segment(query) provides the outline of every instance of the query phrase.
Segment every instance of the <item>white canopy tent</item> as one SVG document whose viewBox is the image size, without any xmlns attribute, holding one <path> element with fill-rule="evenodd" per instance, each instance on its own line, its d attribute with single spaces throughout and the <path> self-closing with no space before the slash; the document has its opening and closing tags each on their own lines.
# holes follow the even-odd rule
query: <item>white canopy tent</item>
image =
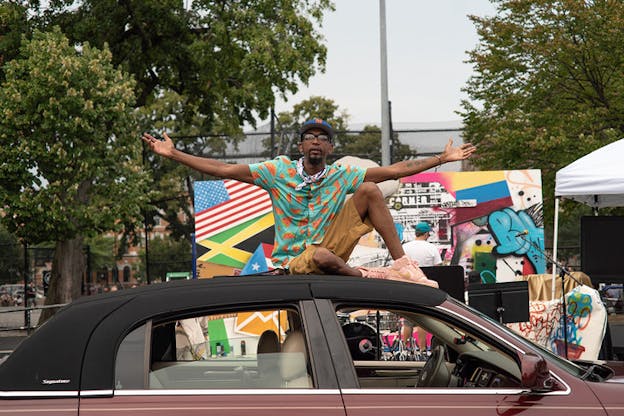
<svg viewBox="0 0 624 416">
<path fill-rule="evenodd" d="M 624 138 L 602 147 L 577 160 L 556 172 L 553 250 L 553 259 L 557 262 L 558 226 L 559 202 L 561 198 L 571 199 L 585 204 L 594 208 L 624 206 L 624 168 L 622 158 L 624 154 Z M 557 271 L 553 267 L 553 297 L 554 295 L 554 279 Z"/>
</svg>

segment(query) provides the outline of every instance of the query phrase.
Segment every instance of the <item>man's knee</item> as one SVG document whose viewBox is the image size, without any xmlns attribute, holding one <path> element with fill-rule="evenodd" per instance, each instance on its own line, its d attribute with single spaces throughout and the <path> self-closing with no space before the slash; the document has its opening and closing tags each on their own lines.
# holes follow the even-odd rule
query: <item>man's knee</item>
<svg viewBox="0 0 624 416">
<path fill-rule="evenodd" d="M 335 255 L 331 251 L 326 248 L 322 247 L 317 247 L 312 257 L 313 261 L 318 268 L 323 271 L 330 269 L 335 262 Z"/>
<path fill-rule="evenodd" d="M 354 195 L 358 194 L 362 194 L 368 198 L 379 198 L 383 199 L 383 195 L 380 189 L 375 182 L 363 182 L 356 191 Z"/>
<path fill-rule="evenodd" d="M 360 214 L 367 212 L 367 207 L 374 203 L 379 203 L 381 202 L 385 204 L 384 198 L 382 193 L 378 186 L 373 182 L 363 182 L 353 195 L 353 201 L 357 209 Z"/>
</svg>

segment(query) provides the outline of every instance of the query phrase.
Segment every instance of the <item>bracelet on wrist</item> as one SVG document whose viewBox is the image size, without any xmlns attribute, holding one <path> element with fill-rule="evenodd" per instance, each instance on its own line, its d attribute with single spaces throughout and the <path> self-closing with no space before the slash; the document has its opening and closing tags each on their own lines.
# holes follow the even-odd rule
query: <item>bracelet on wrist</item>
<svg viewBox="0 0 624 416">
<path fill-rule="evenodd" d="M 434 155 L 434 158 L 435 156 L 438 160 L 438 165 L 442 165 L 443 163 L 441 157 L 438 155 Z"/>
</svg>

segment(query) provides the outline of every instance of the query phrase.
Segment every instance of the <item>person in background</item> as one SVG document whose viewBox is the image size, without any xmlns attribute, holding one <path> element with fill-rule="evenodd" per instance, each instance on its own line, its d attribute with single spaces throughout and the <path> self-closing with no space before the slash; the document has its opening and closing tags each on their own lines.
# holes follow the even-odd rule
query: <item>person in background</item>
<svg viewBox="0 0 624 416">
<path fill-rule="evenodd" d="M 272 202 L 275 225 L 275 237 L 272 263 L 288 274 L 334 274 L 409 281 L 437 286 L 436 282 L 427 279 L 418 266 L 405 255 L 390 213 L 382 194 L 376 183 L 413 175 L 447 162 L 465 160 L 476 150 L 470 143 L 455 147 L 450 139 L 442 154 L 423 159 L 402 161 L 388 166 L 366 168 L 327 162 L 334 149 L 334 130 L 327 121 L 316 118 L 303 123 L 299 133 L 299 151 L 303 156 L 296 161 L 284 156 L 256 164 L 230 164 L 212 159 L 190 155 L 177 149 L 167 134 L 163 133 L 163 140 L 144 132 L 142 139 L 154 153 L 178 162 L 205 174 L 224 179 L 231 179 L 256 185 L 268 191 Z M 374 228 L 384 241 L 394 261 L 389 268 L 350 267 L 347 262 L 359 239 Z M 353 194 L 348 200 L 347 194 Z"/>
<path fill-rule="evenodd" d="M 437 246 L 427 241 L 431 233 L 431 226 L 426 222 L 420 222 L 414 226 L 415 230 L 415 239 L 402 245 L 407 256 L 418 263 L 419 266 L 425 267 L 442 265 L 442 261 L 439 250 Z"/>
<path fill-rule="evenodd" d="M 415 230 L 415 239 L 407 243 L 403 244 L 403 248 L 407 256 L 418 264 L 419 267 L 437 266 L 442 264 L 442 260 L 437 246 L 427 241 L 431 233 L 431 226 L 426 222 L 419 222 L 414 226 Z M 419 349 L 424 353 L 427 348 L 427 333 L 420 327 L 414 328 L 409 323 L 405 322 L 402 329 L 402 336 L 405 343 L 409 346 L 415 328 L 417 333 L 417 340 Z"/>
</svg>

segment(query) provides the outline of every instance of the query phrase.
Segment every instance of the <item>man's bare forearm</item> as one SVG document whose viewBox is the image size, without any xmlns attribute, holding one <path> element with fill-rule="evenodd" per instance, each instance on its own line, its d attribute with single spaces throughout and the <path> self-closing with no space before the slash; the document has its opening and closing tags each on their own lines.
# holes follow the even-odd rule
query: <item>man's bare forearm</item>
<svg viewBox="0 0 624 416">
<path fill-rule="evenodd" d="M 393 168 L 397 171 L 396 176 L 392 179 L 398 179 L 404 177 L 413 175 L 424 171 L 431 168 L 436 167 L 444 163 L 441 156 L 436 155 L 425 159 L 409 160 L 398 162 L 389 167 Z"/>
<path fill-rule="evenodd" d="M 441 154 L 424 159 L 402 161 L 389 166 L 370 168 L 367 171 L 365 178 L 366 181 L 378 182 L 410 176 L 440 165 L 447 162 L 464 160 L 470 157 L 475 151 L 476 147 L 469 143 L 463 144 L 457 147 L 452 147 L 453 140 L 450 138 L 444 150 Z"/>
<path fill-rule="evenodd" d="M 386 167 L 372 168 L 367 169 L 367 173 L 365 179 L 366 181 L 379 182 L 390 180 L 395 180 L 404 177 L 410 176 L 440 165 L 445 162 L 441 156 L 435 156 L 423 159 L 401 161 Z"/>
<path fill-rule="evenodd" d="M 238 164 L 229 164 L 213 159 L 191 155 L 176 149 L 174 149 L 169 157 L 171 159 L 200 172 L 223 179 L 233 179 L 245 182 L 252 183 L 253 181 L 250 170 L 248 165 Z"/>
<path fill-rule="evenodd" d="M 167 133 L 163 133 L 163 139 L 158 139 L 148 133 L 144 133 L 142 139 L 150 148 L 153 152 L 163 157 L 165 157 L 180 163 L 200 172 L 223 179 L 233 179 L 245 182 L 252 183 L 253 181 L 249 165 L 240 164 L 229 164 L 213 159 L 191 155 L 176 149 L 172 141 Z"/>
</svg>

